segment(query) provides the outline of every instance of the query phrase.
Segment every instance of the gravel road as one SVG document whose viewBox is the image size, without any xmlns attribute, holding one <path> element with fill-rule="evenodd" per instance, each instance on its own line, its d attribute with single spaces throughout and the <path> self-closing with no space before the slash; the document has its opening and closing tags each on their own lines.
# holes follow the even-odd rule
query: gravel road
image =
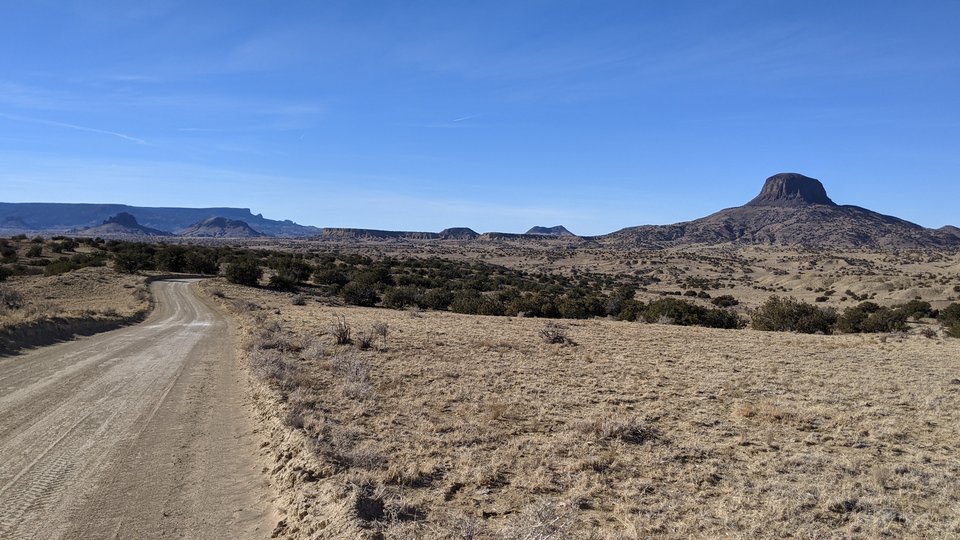
<svg viewBox="0 0 960 540">
<path fill-rule="evenodd" d="M 206 300 L 196 296 L 189 281 L 163 281 L 152 284 L 158 307 L 145 323 L 72 342 L 63 343 L 0 360 L 0 538 L 267 538 L 278 520 L 271 505 L 272 495 L 257 460 L 257 441 L 244 393 L 242 373 L 238 368 L 230 323 Z"/>
</svg>

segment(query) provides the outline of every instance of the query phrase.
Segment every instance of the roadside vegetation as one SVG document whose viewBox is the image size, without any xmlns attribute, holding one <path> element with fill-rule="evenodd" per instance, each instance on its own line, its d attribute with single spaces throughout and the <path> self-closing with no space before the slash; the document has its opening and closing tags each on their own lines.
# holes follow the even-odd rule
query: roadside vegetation
<svg viewBox="0 0 960 540">
<path fill-rule="evenodd" d="M 809 333 L 877 333 L 906 331 L 913 322 L 939 320 L 948 336 L 960 336 L 960 325 L 947 309 L 944 316 L 920 299 L 885 307 L 848 289 L 840 300 L 855 299 L 861 302 L 842 310 L 809 303 L 790 296 L 772 295 L 756 309 L 744 309 L 733 295 L 706 292 L 723 286 L 705 278 L 685 277 L 684 290 L 651 292 L 646 287 L 657 280 L 645 272 L 609 273 L 580 270 L 568 273 L 524 270 L 477 260 L 465 260 L 436 257 L 388 256 L 375 257 L 353 253 L 327 252 L 297 253 L 229 246 L 129 242 L 96 238 L 44 237 L 28 238 L 23 235 L 0 241 L 0 280 L 23 275 L 62 275 L 82 268 L 110 266 L 120 273 L 166 272 L 224 276 L 232 283 L 295 293 L 298 302 L 319 298 L 355 306 L 399 309 L 448 311 L 470 315 L 537 317 L 551 319 L 580 319 L 607 317 L 628 321 L 733 329 L 748 326 L 758 330 Z M 818 289 L 817 303 L 830 298 L 836 291 Z"/>
</svg>

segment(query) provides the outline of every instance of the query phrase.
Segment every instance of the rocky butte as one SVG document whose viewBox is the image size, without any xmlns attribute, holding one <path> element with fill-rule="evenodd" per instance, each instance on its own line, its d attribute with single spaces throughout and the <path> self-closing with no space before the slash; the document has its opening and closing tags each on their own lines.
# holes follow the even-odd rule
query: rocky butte
<svg viewBox="0 0 960 540">
<path fill-rule="evenodd" d="M 760 193 L 745 205 L 726 209 L 696 220 L 669 225 L 652 225 L 631 227 L 595 239 L 601 243 L 612 246 L 636 246 L 654 249 L 677 246 L 722 244 L 726 243 L 795 246 L 817 249 L 880 249 L 884 250 L 946 248 L 960 248 L 960 238 L 947 228 L 937 230 L 929 229 L 893 216 L 886 215 L 853 205 L 839 205 L 832 201 L 820 181 L 797 173 L 780 173 L 766 179 Z"/>
<path fill-rule="evenodd" d="M 795 207 L 818 204 L 823 205 L 838 206 L 828 197 L 825 189 L 820 181 L 795 173 L 782 173 L 770 177 L 765 182 L 760 194 L 748 203 L 747 206 L 772 206 Z"/>
</svg>

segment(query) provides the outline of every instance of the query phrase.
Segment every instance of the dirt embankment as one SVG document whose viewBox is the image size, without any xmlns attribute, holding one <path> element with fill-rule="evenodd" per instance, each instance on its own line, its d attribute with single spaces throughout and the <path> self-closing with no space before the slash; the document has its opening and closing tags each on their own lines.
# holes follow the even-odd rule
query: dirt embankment
<svg viewBox="0 0 960 540">
<path fill-rule="evenodd" d="M 89 267 L 57 276 L 24 276 L 9 280 L 2 287 L 14 295 L 16 301 L 0 307 L 0 356 L 9 356 L 25 349 L 34 348 L 115 329 L 143 321 L 153 308 L 153 300 L 148 289 L 148 283 L 155 278 L 120 274 L 107 267 Z"/>
<path fill-rule="evenodd" d="M 24 349 L 34 348 L 70 340 L 80 336 L 87 336 L 112 330 L 143 321 L 149 312 L 148 308 L 143 311 L 128 317 L 100 318 L 80 318 L 58 317 L 23 323 L 0 330 L 0 356 L 6 356 L 14 354 Z"/>
<path fill-rule="evenodd" d="M 226 297 L 217 283 L 211 280 L 198 285 L 203 294 L 208 294 L 238 322 L 241 337 L 240 354 L 250 382 L 258 430 L 262 436 L 260 460 L 270 464 L 268 473 L 277 497 L 274 503 L 282 518 L 273 533 L 274 538 L 306 539 L 327 538 L 366 538 L 356 518 L 357 507 L 362 495 L 321 480 L 330 475 L 329 465 L 320 461 L 315 451 L 316 443 L 303 430 L 291 429 L 292 418 L 287 404 L 288 394 L 297 385 L 292 381 L 298 376 L 291 366 L 279 362 L 267 368 L 270 373 L 265 373 L 253 357 L 258 349 L 254 343 L 257 334 L 268 323 L 266 315 L 256 303 L 236 297 Z M 289 389 L 279 389 L 273 384 L 279 377 L 290 381 Z M 283 350 L 287 345 L 280 344 L 277 350 Z"/>
</svg>

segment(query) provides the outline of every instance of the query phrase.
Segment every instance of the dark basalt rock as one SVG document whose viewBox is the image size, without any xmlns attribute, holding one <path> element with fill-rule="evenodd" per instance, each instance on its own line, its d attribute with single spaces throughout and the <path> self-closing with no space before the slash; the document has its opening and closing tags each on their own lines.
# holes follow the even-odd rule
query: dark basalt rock
<svg viewBox="0 0 960 540">
<path fill-rule="evenodd" d="M 747 206 L 770 206 L 793 207 L 811 205 L 825 205 L 836 206 L 834 202 L 830 199 L 820 181 L 797 173 L 783 173 L 768 177 L 759 195 L 748 203 Z"/>
</svg>

